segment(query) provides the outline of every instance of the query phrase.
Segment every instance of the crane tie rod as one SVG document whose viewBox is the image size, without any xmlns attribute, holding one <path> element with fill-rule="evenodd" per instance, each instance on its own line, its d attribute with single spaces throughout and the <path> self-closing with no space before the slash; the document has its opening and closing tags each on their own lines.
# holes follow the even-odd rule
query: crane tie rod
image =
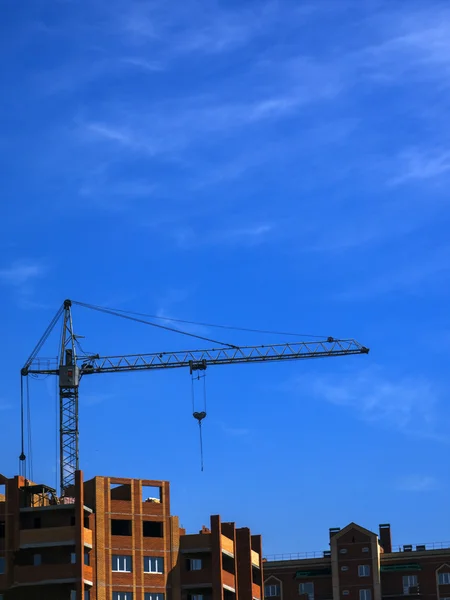
<svg viewBox="0 0 450 600">
<path fill-rule="evenodd" d="M 166 321 L 185 324 L 205 327 L 247 332 L 263 334 L 268 334 L 292 336 L 297 338 L 326 339 L 330 336 L 322 335 L 310 334 L 289 332 L 274 330 L 259 329 L 226 325 L 215 324 L 206 322 L 188 320 L 164 316 L 160 316 L 147 313 L 138 312 L 121 309 L 112 308 L 108 307 L 109 310 L 119 313 L 141 317 L 145 317 L 162 321 Z M 79 303 L 74 301 L 74 303 L 80 304 Z"/>
<path fill-rule="evenodd" d="M 231 348 L 238 349 L 239 347 L 233 344 L 223 342 L 210 338 L 191 333 L 171 327 L 159 324 L 146 320 L 105 307 L 83 303 L 78 301 L 73 301 L 73 304 L 86 308 L 109 314 L 148 325 L 165 330 L 177 333 L 199 339 Z"/>
</svg>

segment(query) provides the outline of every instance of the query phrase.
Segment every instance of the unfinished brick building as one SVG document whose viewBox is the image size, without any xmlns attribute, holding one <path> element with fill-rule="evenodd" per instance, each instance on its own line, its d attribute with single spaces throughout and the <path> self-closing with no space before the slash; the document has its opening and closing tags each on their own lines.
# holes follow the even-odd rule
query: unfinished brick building
<svg viewBox="0 0 450 600">
<path fill-rule="evenodd" d="M 0 484 L 5 487 L 6 494 L 0 497 L 0 600 L 253 600 L 262 600 L 262 565 L 260 536 L 252 536 L 247 528 L 236 529 L 234 523 L 222 523 L 219 516 L 211 517 L 210 528 L 203 527 L 200 533 L 188 536 L 179 526 L 178 517 L 170 515 L 170 491 L 168 482 L 162 481 L 100 477 L 84 482 L 82 472 L 77 472 L 75 486 L 65 498 L 58 498 L 54 490 L 44 485 L 35 485 L 21 477 L 7 479 L 0 475 Z"/>
<path fill-rule="evenodd" d="M 265 598 L 273 600 L 393 600 L 401 598 L 408 600 L 450 600 L 450 544 L 431 544 L 407 545 L 394 549 L 392 545 L 390 525 L 386 524 L 380 525 L 379 535 L 361 527 L 354 522 L 343 529 L 336 528 L 330 529 L 330 550 L 302 558 L 278 556 L 264 562 Z"/>
</svg>

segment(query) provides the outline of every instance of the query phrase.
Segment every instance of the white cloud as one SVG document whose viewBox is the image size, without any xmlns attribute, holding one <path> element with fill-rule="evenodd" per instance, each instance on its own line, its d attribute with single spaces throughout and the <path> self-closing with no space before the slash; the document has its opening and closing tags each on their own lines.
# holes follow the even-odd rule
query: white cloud
<svg viewBox="0 0 450 600">
<path fill-rule="evenodd" d="M 116 396 L 112 394 L 99 393 L 87 394 L 83 393 L 81 397 L 81 403 L 89 407 L 95 406 L 101 404 L 105 402 L 112 403 L 110 402 L 116 398 Z"/>
<path fill-rule="evenodd" d="M 398 174 L 389 182 L 393 185 L 403 184 L 404 183 L 431 180 L 442 176 L 450 172 L 450 150 L 445 149 L 430 151 L 418 149 L 403 152 L 399 158 Z"/>
<path fill-rule="evenodd" d="M 430 4 L 431 10 L 399 11 L 386 12 L 381 20 L 384 39 L 376 45 L 368 46 L 365 51 L 364 56 L 367 66 L 371 66 L 381 79 L 393 83 L 404 83 L 406 78 L 411 79 L 427 79 L 439 77 L 447 73 L 450 68 L 450 31 L 449 20 L 450 14 L 448 9 L 440 10 Z M 440 84 L 447 86 L 447 82 L 443 79 Z"/>
<path fill-rule="evenodd" d="M 20 287 L 42 277 L 46 274 L 47 270 L 43 264 L 33 261 L 16 261 L 11 266 L 0 269 L 0 282 L 4 284 L 16 287 Z"/>
<path fill-rule="evenodd" d="M 434 491 L 438 489 L 438 483 L 436 479 L 431 476 L 414 474 L 402 477 L 397 481 L 396 488 L 397 490 L 407 492 L 423 492 Z"/>
<path fill-rule="evenodd" d="M 233 228 L 213 229 L 198 231 L 187 227 L 175 228 L 171 233 L 180 247 L 209 246 L 221 245 L 240 246 L 253 246 L 264 243 L 268 241 L 275 228 L 273 224 L 265 223 L 257 223 L 241 227 Z"/>
<path fill-rule="evenodd" d="M 277 2 L 262 2 L 250 9 L 240 6 L 234 9 L 224 9 L 216 3 L 187 0 L 174 11 L 167 3 L 157 1 L 146 3 L 132 1 L 122 3 L 121 11 L 116 11 L 117 18 L 113 26 L 114 32 L 120 36 L 125 44 L 135 46 L 150 46 L 154 48 L 162 47 L 167 55 L 181 59 L 193 53 L 212 54 L 224 53 L 244 47 L 269 29 L 275 27 L 284 14 Z M 282 8 L 298 20 L 308 16 L 308 11 L 292 10 L 287 2 Z"/>
<path fill-rule="evenodd" d="M 155 61 L 151 61 L 141 57 L 125 57 L 120 60 L 123 64 L 140 69 L 147 72 L 158 72 L 164 69 L 163 65 L 159 62 Z"/>
<path fill-rule="evenodd" d="M 427 293 L 440 284 L 443 278 L 447 279 L 450 268 L 450 247 L 442 247 L 432 254 L 427 256 L 420 255 L 418 258 L 411 254 L 404 258 L 400 264 L 395 265 L 395 260 L 392 256 L 385 271 L 366 280 L 360 280 L 357 286 L 349 289 L 337 295 L 340 300 L 360 300 L 386 294 L 401 292 L 423 293 L 426 288 Z M 429 285 L 425 288 L 425 283 Z"/>
<path fill-rule="evenodd" d="M 303 395 L 307 389 L 315 399 L 328 402 L 354 412 L 359 419 L 381 427 L 398 431 L 403 434 L 417 438 L 426 438 L 441 442 L 450 442 L 450 438 L 441 426 L 445 420 L 442 416 L 442 407 L 440 395 L 435 385 L 425 379 L 417 377 L 390 377 L 379 368 L 373 367 L 356 374 L 339 375 L 332 377 L 322 377 L 314 379 L 301 379 L 293 388 L 301 388 Z"/>
<path fill-rule="evenodd" d="M 230 427 L 223 425 L 222 429 L 223 429 L 224 433 L 232 437 L 246 437 L 250 435 L 250 431 L 248 428 Z"/>
</svg>

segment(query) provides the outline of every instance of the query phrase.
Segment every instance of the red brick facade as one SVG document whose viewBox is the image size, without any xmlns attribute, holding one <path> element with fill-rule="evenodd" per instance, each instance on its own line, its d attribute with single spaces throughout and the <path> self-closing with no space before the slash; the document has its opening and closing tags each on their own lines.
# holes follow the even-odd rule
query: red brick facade
<svg viewBox="0 0 450 600">
<path fill-rule="evenodd" d="M 247 528 L 236 529 L 234 523 L 222 523 L 219 516 L 212 516 L 210 528 L 204 527 L 199 534 L 187 535 L 179 526 L 178 518 L 170 514 L 170 490 L 168 481 L 160 481 L 99 477 L 83 483 L 82 472 L 77 472 L 75 485 L 70 498 L 60 500 L 50 488 L 35 485 L 20 477 L 8 480 L 0 476 L 0 484 L 6 484 L 6 498 L 0 498 L 0 567 L 0 600 L 237 600 L 262 600 L 262 565 L 260 536 L 252 536 Z"/>
<path fill-rule="evenodd" d="M 353 523 L 342 529 L 330 529 L 330 550 L 325 551 L 322 556 L 313 558 L 264 561 L 264 572 L 266 591 L 266 599 L 277 600 L 394 600 L 402 598 L 406 600 L 450 600 L 450 548 L 428 548 L 424 545 L 412 546 L 405 546 L 397 552 L 392 550 L 390 525 L 380 525 L 380 536 Z"/>
</svg>

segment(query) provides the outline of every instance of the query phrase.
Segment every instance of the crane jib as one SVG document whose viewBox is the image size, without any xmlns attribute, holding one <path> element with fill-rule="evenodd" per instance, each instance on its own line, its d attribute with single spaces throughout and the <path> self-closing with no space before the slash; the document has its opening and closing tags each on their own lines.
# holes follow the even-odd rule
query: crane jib
<svg viewBox="0 0 450 600">
<path fill-rule="evenodd" d="M 75 483 L 75 473 L 79 467 L 78 426 L 79 422 L 78 407 L 79 384 L 83 376 L 104 373 L 183 368 L 189 368 L 192 376 L 195 371 L 195 377 L 203 377 L 197 372 L 203 371 L 210 366 L 232 364 L 276 362 L 362 354 L 368 354 L 369 350 L 353 339 L 318 338 L 314 341 L 254 346 L 235 346 L 178 330 L 174 328 L 156 324 L 143 319 L 150 315 L 143 315 L 77 303 L 77 305 L 186 335 L 222 346 L 218 348 L 113 356 L 103 356 L 86 353 L 80 345 L 80 337 L 74 333 L 70 300 L 66 300 L 57 312 L 23 367 L 21 371 L 22 378 L 31 375 L 54 375 L 59 378 L 60 478 L 61 495 L 65 494 Z M 40 356 L 41 349 L 61 319 L 62 325 L 58 359 L 47 359 Z M 25 470 L 24 437 L 24 422 L 23 418 L 24 400 L 23 386 L 21 386 L 22 416 L 21 428 L 22 440 L 22 450 L 20 457 L 23 474 Z M 201 423 L 207 411 L 194 411 L 194 417 Z"/>
</svg>

